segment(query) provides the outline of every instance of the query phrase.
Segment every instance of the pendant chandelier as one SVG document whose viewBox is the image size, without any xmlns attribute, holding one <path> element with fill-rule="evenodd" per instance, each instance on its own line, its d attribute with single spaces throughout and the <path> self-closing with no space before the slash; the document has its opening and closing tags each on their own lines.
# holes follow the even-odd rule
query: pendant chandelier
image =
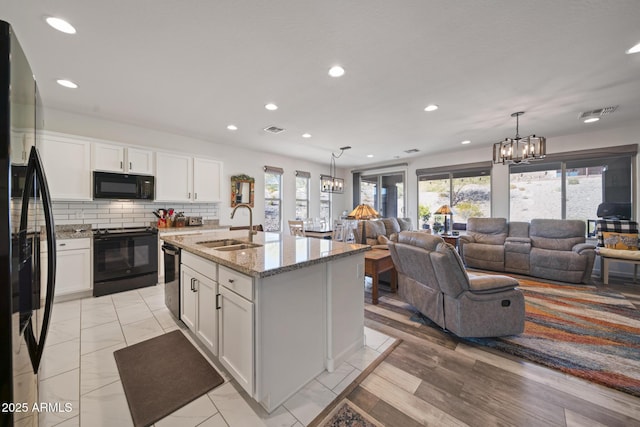
<svg viewBox="0 0 640 427">
<path fill-rule="evenodd" d="M 340 153 L 336 155 L 332 151 L 330 163 L 330 168 L 329 175 L 321 175 L 321 192 L 330 193 L 340 193 L 340 194 L 344 192 L 344 180 L 335 176 L 336 172 L 335 159 L 340 158 L 345 150 L 352 148 L 350 146 L 340 147 Z"/>
<path fill-rule="evenodd" d="M 501 163 L 503 164 L 518 163 L 527 163 L 532 160 L 538 160 L 544 158 L 546 154 L 546 138 L 533 135 L 521 138 L 519 134 L 519 117 L 525 112 L 516 112 L 510 115 L 516 118 L 516 134 L 514 139 L 508 138 L 493 145 L 493 164 Z"/>
</svg>

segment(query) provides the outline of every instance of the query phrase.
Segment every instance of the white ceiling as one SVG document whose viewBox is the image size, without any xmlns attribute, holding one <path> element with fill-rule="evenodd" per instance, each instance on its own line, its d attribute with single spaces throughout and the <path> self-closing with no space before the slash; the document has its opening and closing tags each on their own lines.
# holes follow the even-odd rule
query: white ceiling
<svg viewBox="0 0 640 427">
<path fill-rule="evenodd" d="M 143 126 L 215 142 L 327 163 L 331 153 L 348 144 L 354 147 L 337 162 L 340 167 L 357 166 L 413 156 L 461 150 L 461 140 L 471 139 L 470 148 L 486 146 L 488 160 L 492 143 L 515 134 L 515 120 L 509 116 L 514 111 L 527 111 L 520 121 L 520 135 L 545 135 L 552 146 L 552 137 L 620 126 L 624 122 L 640 120 L 640 54 L 626 55 L 624 51 L 640 41 L 640 1 L 634 0 L 512 0 L 494 1 L 460 0 L 369 1 L 255 0 L 3 0 L 0 18 L 12 24 L 32 65 L 46 107 Z M 618 111 L 589 126 L 578 120 L 579 112 L 619 104 Z M 77 28 L 76 36 L 54 31 L 43 21 L 46 16 L 63 17 Z M 345 76 L 336 79 L 326 75 L 330 66 L 340 63 L 346 70 Z M 78 82 L 79 89 L 69 90 L 54 83 L 60 77 Z M 262 129 L 273 124 L 287 130 L 279 135 L 265 133 Z M 429 114 L 422 109 L 432 102 L 441 108 Z M 263 108 L 270 101 L 281 108 L 272 113 Z M 415 148 L 421 151 L 410 156 L 403 151 Z M 235 124 L 240 130 L 229 132 L 226 125 Z M 305 131 L 313 135 L 309 140 L 300 137 Z"/>
</svg>

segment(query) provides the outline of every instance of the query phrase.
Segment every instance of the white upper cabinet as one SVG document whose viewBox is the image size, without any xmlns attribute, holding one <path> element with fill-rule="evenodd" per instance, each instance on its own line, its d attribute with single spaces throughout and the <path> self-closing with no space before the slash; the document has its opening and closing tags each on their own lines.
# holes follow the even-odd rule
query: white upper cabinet
<svg viewBox="0 0 640 427">
<path fill-rule="evenodd" d="M 214 160 L 199 158 L 194 158 L 194 176 L 193 180 L 194 190 L 194 202 L 217 202 L 221 200 L 222 163 Z"/>
<path fill-rule="evenodd" d="M 126 150 L 126 163 L 127 172 L 146 175 L 154 175 L 154 159 L 153 152 L 136 148 L 128 147 Z"/>
<path fill-rule="evenodd" d="M 92 200 L 91 187 L 91 143 L 85 140 L 73 137 L 44 133 L 41 142 L 38 146 L 43 163 L 52 200 Z"/>
<path fill-rule="evenodd" d="M 11 134 L 11 139 L 10 143 L 11 147 L 11 163 L 17 165 L 27 165 L 31 148 L 34 144 L 34 137 L 33 133 L 29 133 L 22 131 L 17 131 L 15 133 L 12 129 Z"/>
<path fill-rule="evenodd" d="M 214 160 L 169 153 L 156 153 L 156 200 L 170 202 L 220 202 L 222 175 L 222 163 Z"/>
<path fill-rule="evenodd" d="M 105 171 L 120 173 L 134 173 L 148 175 L 153 175 L 153 152 L 148 150 L 109 144 L 99 143 L 94 143 L 93 148 L 93 156 L 94 170 Z"/>
<path fill-rule="evenodd" d="M 188 202 L 192 200 L 193 174 L 193 166 L 192 157 L 178 154 L 160 152 L 156 154 L 156 201 L 179 202 Z"/>
</svg>

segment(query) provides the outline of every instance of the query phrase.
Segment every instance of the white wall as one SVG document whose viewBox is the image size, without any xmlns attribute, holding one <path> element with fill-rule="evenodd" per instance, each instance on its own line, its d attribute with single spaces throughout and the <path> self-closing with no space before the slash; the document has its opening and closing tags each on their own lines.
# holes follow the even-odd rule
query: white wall
<svg viewBox="0 0 640 427">
<path fill-rule="evenodd" d="M 329 170 L 329 155 L 326 163 L 322 164 L 266 153 L 258 153 L 240 148 L 154 130 L 118 122 L 114 122 L 48 108 L 45 112 L 45 129 L 53 131 L 164 150 L 176 151 L 213 158 L 223 162 L 223 174 L 222 201 L 214 212 L 219 216 L 220 224 L 227 225 L 248 225 L 248 212 L 243 209 L 237 213 L 234 219 L 230 220 L 230 177 L 234 175 L 245 174 L 256 178 L 255 194 L 254 223 L 264 223 L 264 172 L 262 168 L 266 165 L 284 168 L 283 183 L 283 218 L 286 230 L 286 220 L 295 218 L 295 169 L 311 172 L 310 217 L 319 216 L 319 205 L 320 193 L 319 184 L 320 174 L 327 174 Z M 344 195 L 333 195 L 332 210 L 335 218 L 345 209 L 350 209 L 351 200 Z M 345 184 L 350 185 L 351 181 L 346 170 L 338 168 L 337 175 L 345 179 Z"/>
</svg>

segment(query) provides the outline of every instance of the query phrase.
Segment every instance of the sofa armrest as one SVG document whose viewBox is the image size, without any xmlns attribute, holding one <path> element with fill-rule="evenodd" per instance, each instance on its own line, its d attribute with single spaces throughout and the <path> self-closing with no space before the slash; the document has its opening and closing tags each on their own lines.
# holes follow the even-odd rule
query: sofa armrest
<svg viewBox="0 0 640 427">
<path fill-rule="evenodd" d="M 587 251 L 592 250 L 590 251 L 595 251 L 595 246 L 587 243 L 580 243 L 573 246 L 572 251 L 579 254 L 582 254 Z"/>
<path fill-rule="evenodd" d="M 531 243 L 531 239 L 528 237 L 508 237 L 505 239 L 505 243 L 520 243 L 529 244 Z"/>
<path fill-rule="evenodd" d="M 509 276 L 497 275 L 469 275 L 469 289 L 472 293 L 479 294 L 495 293 L 516 288 L 520 284 L 517 280 Z"/>
<path fill-rule="evenodd" d="M 465 234 L 461 234 L 459 237 L 459 244 L 470 243 L 474 243 L 475 241 L 475 239 L 473 235 Z"/>
</svg>

